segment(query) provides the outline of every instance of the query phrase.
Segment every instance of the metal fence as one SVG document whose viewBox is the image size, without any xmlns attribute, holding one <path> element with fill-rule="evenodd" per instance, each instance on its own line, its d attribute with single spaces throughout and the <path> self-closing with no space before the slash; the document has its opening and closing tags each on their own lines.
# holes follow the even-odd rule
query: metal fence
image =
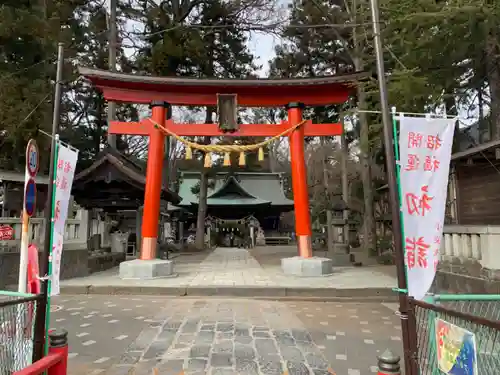
<svg viewBox="0 0 500 375">
<path fill-rule="evenodd" d="M 456 295 L 448 294 L 440 295 L 438 294 L 431 297 L 431 299 L 434 303 L 452 310 L 461 312 L 494 321 L 500 321 L 500 296 L 496 295 Z"/>
<path fill-rule="evenodd" d="M 490 319 L 497 315 L 496 301 L 484 301 L 484 303 L 478 303 L 474 301 L 447 301 L 447 307 L 414 300 L 410 298 L 410 310 L 415 318 L 416 332 L 411 349 L 413 353 L 414 368 L 419 370 L 414 375 L 440 375 L 450 373 L 497 375 L 500 368 L 500 321 Z M 453 367 L 462 370 L 452 372 Z M 484 316 L 470 314 L 474 312 Z M 449 309 L 453 306 L 457 309 Z"/>
<path fill-rule="evenodd" d="M 0 375 L 9 375 L 16 371 L 23 369 L 32 363 L 33 349 L 33 339 L 36 310 L 42 296 L 0 291 Z"/>
</svg>

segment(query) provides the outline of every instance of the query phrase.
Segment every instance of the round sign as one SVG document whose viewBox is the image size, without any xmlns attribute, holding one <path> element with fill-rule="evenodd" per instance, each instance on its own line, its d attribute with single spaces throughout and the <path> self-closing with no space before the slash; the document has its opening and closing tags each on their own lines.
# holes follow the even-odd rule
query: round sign
<svg viewBox="0 0 500 375">
<path fill-rule="evenodd" d="M 39 154 L 38 147 L 35 140 L 31 139 L 28 143 L 26 151 L 26 163 L 28 172 L 30 176 L 34 178 L 38 172 L 39 166 Z"/>
<path fill-rule="evenodd" d="M 36 186 L 35 181 L 31 178 L 30 178 L 27 183 L 26 185 L 24 201 L 25 201 L 25 208 L 27 215 L 31 217 L 35 212 L 36 210 Z"/>
</svg>

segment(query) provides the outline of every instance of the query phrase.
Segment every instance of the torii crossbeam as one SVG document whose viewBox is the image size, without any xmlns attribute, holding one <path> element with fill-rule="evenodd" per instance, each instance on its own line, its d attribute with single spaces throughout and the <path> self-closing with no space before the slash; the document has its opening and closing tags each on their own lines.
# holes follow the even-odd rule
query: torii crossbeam
<svg viewBox="0 0 500 375">
<path fill-rule="evenodd" d="M 152 124 L 158 124 L 179 136 L 202 136 L 273 137 L 302 122 L 302 115 L 305 105 L 317 106 L 343 103 L 347 100 L 355 82 L 367 75 L 363 73 L 310 79 L 251 79 L 245 80 L 223 79 L 194 79 L 175 77 L 148 77 L 124 74 L 85 68 L 80 68 L 80 73 L 101 89 L 106 99 L 120 102 L 149 103 L 152 109 L 151 121 L 147 119 L 137 122 L 110 122 L 109 133 L 116 134 L 141 135 L 149 137 L 147 169 L 142 231 L 142 242 L 140 260 L 151 260 L 156 258 L 156 247 L 158 232 L 158 221 L 160 210 L 160 195 L 163 167 L 165 133 Z M 314 261 L 311 241 L 312 235 L 304 146 L 304 136 L 337 136 L 342 134 L 342 124 L 314 124 L 309 120 L 289 133 L 292 174 L 292 183 L 295 208 L 296 233 L 299 259 Z M 219 124 L 176 124 L 171 118 L 170 105 L 217 106 L 219 95 L 235 96 L 240 107 L 273 107 L 286 106 L 289 118 L 279 124 L 242 124 L 233 132 L 224 132 Z M 318 268 L 312 263 L 308 263 L 299 270 L 284 270 L 289 273 L 296 274 L 308 273 L 304 269 Z"/>
</svg>

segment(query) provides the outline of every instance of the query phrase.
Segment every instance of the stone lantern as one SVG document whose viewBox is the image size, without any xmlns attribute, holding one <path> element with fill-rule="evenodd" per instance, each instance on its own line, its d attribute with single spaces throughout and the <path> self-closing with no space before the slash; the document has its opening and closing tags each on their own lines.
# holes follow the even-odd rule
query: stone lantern
<svg viewBox="0 0 500 375">
<path fill-rule="evenodd" d="M 333 245 L 333 253 L 329 256 L 332 260 L 334 266 L 348 266 L 352 264 L 352 258 L 349 249 L 349 241 L 348 220 L 344 218 L 347 217 L 343 214 L 348 210 L 348 206 L 342 198 L 338 198 L 332 206 L 333 216 L 332 225 L 334 229 L 335 237 L 335 241 Z"/>
</svg>

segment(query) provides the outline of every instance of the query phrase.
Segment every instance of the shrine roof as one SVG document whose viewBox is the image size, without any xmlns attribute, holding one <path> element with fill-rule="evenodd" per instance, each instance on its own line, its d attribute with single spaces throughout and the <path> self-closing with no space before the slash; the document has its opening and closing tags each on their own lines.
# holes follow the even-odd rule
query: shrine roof
<svg viewBox="0 0 500 375">
<path fill-rule="evenodd" d="M 272 205 L 272 203 L 268 201 L 257 198 L 237 197 L 226 197 L 222 198 L 207 198 L 207 206 L 247 206 L 268 205 Z M 192 203 L 192 205 L 196 205 L 199 203 Z"/>
<path fill-rule="evenodd" d="M 88 184 L 102 182 L 109 184 L 116 182 L 126 182 L 141 190 L 145 190 L 146 179 L 143 171 L 140 165 L 127 157 L 116 150 L 111 148 L 107 148 L 100 153 L 96 158 L 96 160 L 91 166 L 77 174 L 74 179 L 73 187 L 73 191 L 83 194 L 89 188 Z M 175 204 L 180 202 L 181 198 L 174 192 L 163 186 L 162 189 L 162 199 L 166 200 Z M 106 169 L 107 166 L 119 173 L 115 175 Z"/>
<path fill-rule="evenodd" d="M 308 105 L 325 105 L 345 102 L 350 92 L 358 81 L 368 78 L 368 72 L 357 72 L 345 74 L 311 78 L 276 78 L 222 79 L 183 77 L 163 77 L 127 74 L 83 67 L 78 67 L 79 73 L 88 79 L 95 85 L 102 89 L 106 99 L 125 102 L 148 103 L 154 100 L 162 100 L 174 105 L 217 105 L 217 94 L 237 94 L 239 106 L 278 106 L 285 105 L 291 102 L 302 102 Z"/>
<path fill-rule="evenodd" d="M 212 194 L 208 196 L 208 199 L 213 199 L 222 198 L 230 194 L 234 194 L 234 193 L 238 194 L 242 197 L 252 199 L 258 198 L 250 193 L 236 180 L 235 176 L 230 176 L 226 178 L 223 184 L 218 186 L 212 193 Z"/>
<path fill-rule="evenodd" d="M 292 209 L 294 204 L 292 200 L 287 199 L 284 194 L 281 182 L 281 174 L 277 173 L 249 172 L 240 172 L 233 175 L 228 175 L 228 173 L 217 173 L 215 177 L 215 187 L 208 190 L 208 198 L 207 202 L 209 206 L 214 205 L 259 205 L 268 204 L 275 207 L 280 207 L 284 209 Z M 198 196 L 191 191 L 197 185 L 199 180 L 200 172 L 182 172 L 181 175 L 182 182 L 179 190 L 179 194 L 182 199 L 180 206 L 186 206 L 194 204 L 198 204 Z"/>
</svg>

